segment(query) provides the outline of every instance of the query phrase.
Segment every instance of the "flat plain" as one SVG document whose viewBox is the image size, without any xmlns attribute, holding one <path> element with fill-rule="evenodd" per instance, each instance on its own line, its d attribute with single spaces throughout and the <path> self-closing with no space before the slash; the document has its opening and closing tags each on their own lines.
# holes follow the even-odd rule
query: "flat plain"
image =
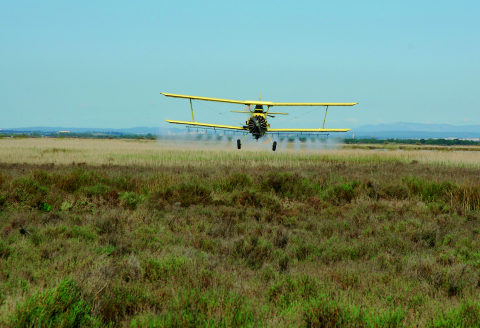
<svg viewBox="0 0 480 328">
<path fill-rule="evenodd" d="M 477 147 L 403 148 L 379 145 L 377 150 L 341 145 L 284 147 L 273 153 L 267 145 L 238 151 L 232 142 L 177 142 L 169 140 L 27 139 L 0 138 L 0 325 L 12 327 L 194 327 L 200 326 L 302 327 L 426 327 L 477 326 L 480 321 L 480 153 Z"/>
</svg>

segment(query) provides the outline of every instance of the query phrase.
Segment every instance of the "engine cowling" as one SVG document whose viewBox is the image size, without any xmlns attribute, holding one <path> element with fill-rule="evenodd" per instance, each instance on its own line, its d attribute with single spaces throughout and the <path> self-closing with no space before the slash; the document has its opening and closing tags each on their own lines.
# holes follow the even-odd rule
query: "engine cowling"
<svg viewBox="0 0 480 328">
<path fill-rule="evenodd" d="M 263 131 L 266 131 L 267 127 L 267 123 L 265 118 L 262 116 L 254 116 L 249 119 L 248 124 L 249 132 L 253 134 L 262 134 Z"/>
</svg>

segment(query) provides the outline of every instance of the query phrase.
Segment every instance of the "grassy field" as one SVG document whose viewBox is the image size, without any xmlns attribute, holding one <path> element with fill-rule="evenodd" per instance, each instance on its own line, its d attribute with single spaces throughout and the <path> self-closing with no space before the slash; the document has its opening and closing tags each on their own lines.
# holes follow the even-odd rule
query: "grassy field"
<svg viewBox="0 0 480 328">
<path fill-rule="evenodd" d="M 351 144 L 343 145 L 342 148 L 347 149 L 356 149 L 375 150 L 379 149 L 386 150 L 395 150 L 410 151 L 414 150 L 427 151 L 427 150 L 444 152 L 451 152 L 449 151 L 457 152 L 468 151 L 466 152 L 480 151 L 480 146 L 478 145 L 473 146 L 471 145 L 466 146 L 458 145 L 447 146 L 437 145 L 429 145 L 401 144 L 395 144 L 383 143 L 382 144 L 380 140 L 378 144 Z"/>
<path fill-rule="evenodd" d="M 480 153 L 465 151 L 381 151 L 347 148 L 336 144 L 325 150 L 303 149 L 272 152 L 267 145 L 263 151 L 234 150 L 228 144 L 203 146 L 193 143 L 181 145 L 173 142 L 65 139 L 0 139 L 0 326 L 13 327 L 195 327 L 199 326 L 302 327 L 461 327 L 480 326 Z"/>
<path fill-rule="evenodd" d="M 160 140 L 141 140 L 123 139 L 125 140 L 44 138 L 34 139 L 22 139 L 0 138 L 0 157 L 2 163 L 14 164 L 75 165 L 102 166 L 109 165 L 152 167 L 189 167 L 212 166 L 212 160 L 218 164 L 250 167 L 257 166 L 280 167 L 296 167 L 330 161 L 360 164 L 393 162 L 430 164 L 465 167 L 480 167 L 480 146 L 445 146 L 387 145 L 382 144 L 374 145 L 312 144 L 308 148 L 300 145 L 296 147 L 280 143 L 278 152 L 271 152 L 270 145 L 252 142 L 246 144 L 241 151 L 237 150 L 234 142 L 224 140 L 220 142 L 211 141 L 207 142 Z"/>
</svg>

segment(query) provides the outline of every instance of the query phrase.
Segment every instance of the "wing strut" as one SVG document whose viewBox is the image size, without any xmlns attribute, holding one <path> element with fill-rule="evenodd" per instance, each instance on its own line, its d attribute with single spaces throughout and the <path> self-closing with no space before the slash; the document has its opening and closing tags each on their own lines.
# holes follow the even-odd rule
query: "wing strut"
<svg viewBox="0 0 480 328">
<path fill-rule="evenodd" d="M 194 122 L 194 117 L 193 110 L 192 99 L 190 99 L 191 110 L 192 116 L 192 122 Z"/>
<path fill-rule="evenodd" d="M 322 129 L 324 129 L 325 122 L 327 114 L 328 108 L 328 106 L 326 106 L 326 110 L 323 124 Z"/>
</svg>

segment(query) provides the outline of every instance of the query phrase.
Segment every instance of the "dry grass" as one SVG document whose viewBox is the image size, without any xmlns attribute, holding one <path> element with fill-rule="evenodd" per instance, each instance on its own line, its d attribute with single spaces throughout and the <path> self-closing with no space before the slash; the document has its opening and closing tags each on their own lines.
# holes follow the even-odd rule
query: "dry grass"
<svg viewBox="0 0 480 328">
<path fill-rule="evenodd" d="M 246 147 L 240 151 L 234 149 L 235 145 L 226 143 L 219 146 L 212 143 L 190 142 L 186 143 L 169 141 L 131 140 L 77 139 L 16 139 L 2 138 L 0 142 L 0 155 L 2 163 L 50 164 L 65 165 L 83 163 L 94 166 L 109 165 L 130 165 L 156 167 L 173 166 L 194 167 L 209 166 L 213 160 L 220 165 L 238 165 L 246 167 L 300 167 L 307 164 L 332 161 L 343 161 L 354 164 L 392 162 L 398 161 L 406 163 L 416 162 L 428 164 L 467 167 L 480 167 L 480 152 L 454 151 L 411 150 L 393 151 L 354 149 L 349 146 L 337 146 L 337 149 L 309 150 L 281 150 L 273 153 L 267 145 L 260 150 L 250 150 Z"/>
<path fill-rule="evenodd" d="M 425 151 L 427 150 L 449 152 L 450 151 L 464 151 L 471 152 L 480 151 L 480 146 L 468 145 L 467 146 L 461 145 L 453 145 L 449 146 L 439 145 L 425 145 L 403 144 L 398 144 L 394 143 L 390 144 L 383 144 L 380 139 L 377 144 L 347 144 L 342 147 L 348 149 L 352 149 L 381 150 L 379 149 L 388 150 L 420 150 Z"/>
</svg>

